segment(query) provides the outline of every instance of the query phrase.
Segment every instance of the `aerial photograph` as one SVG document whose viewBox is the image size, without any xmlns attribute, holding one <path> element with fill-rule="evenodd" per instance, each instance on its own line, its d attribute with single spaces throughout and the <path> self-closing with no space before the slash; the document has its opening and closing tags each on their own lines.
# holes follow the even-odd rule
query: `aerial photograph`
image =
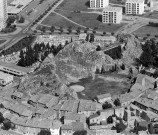
<svg viewBox="0 0 158 135">
<path fill-rule="evenodd" d="M 0 0 L 0 135 L 158 135 L 158 0 Z"/>
</svg>

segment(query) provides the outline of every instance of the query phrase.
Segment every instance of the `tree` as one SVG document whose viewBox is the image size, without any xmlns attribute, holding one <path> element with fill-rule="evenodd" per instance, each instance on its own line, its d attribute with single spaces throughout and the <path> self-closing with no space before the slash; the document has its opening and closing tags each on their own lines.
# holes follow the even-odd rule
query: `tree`
<svg viewBox="0 0 158 135">
<path fill-rule="evenodd" d="M 121 103 L 119 99 L 117 98 L 114 102 L 115 106 L 121 106 Z"/>
<path fill-rule="evenodd" d="M 20 53 L 19 57 L 20 59 L 18 63 L 19 66 L 21 66 L 25 67 L 25 59 L 23 50 L 21 50 Z"/>
<path fill-rule="evenodd" d="M 51 135 L 51 132 L 48 130 L 42 130 L 37 134 L 40 135 Z"/>
<path fill-rule="evenodd" d="M 124 125 L 122 120 L 120 120 L 120 123 L 117 123 L 116 126 L 117 133 L 119 133 L 126 129 L 126 126 Z"/>
<path fill-rule="evenodd" d="M 106 32 L 103 32 L 103 35 L 106 35 Z"/>
<path fill-rule="evenodd" d="M 87 131 L 86 130 L 82 130 L 80 131 L 76 131 L 72 134 L 75 135 L 87 135 Z"/>
<path fill-rule="evenodd" d="M 90 38 L 90 42 L 94 42 L 94 38 L 95 38 L 93 33 L 92 35 L 91 33 Z"/>
<path fill-rule="evenodd" d="M 3 124 L 3 129 L 5 130 L 9 130 L 12 126 L 11 127 L 11 122 L 7 120 L 8 121 L 4 121 Z"/>
<path fill-rule="evenodd" d="M 96 49 L 96 51 L 101 51 L 101 47 L 98 45 Z"/>
<path fill-rule="evenodd" d="M 113 108 L 112 107 L 111 103 L 106 102 L 102 105 L 103 109 Z"/>
<path fill-rule="evenodd" d="M 23 16 L 20 16 L 18 20 L 19 23 L 24 23 L 25 19 Z"/>
<path fill-rule="evenodd" d="M 109 116 L 107 119 L 107 123 L 109 124 L 113 123 L 113 119 L 112 116 Z"/>
</svg>

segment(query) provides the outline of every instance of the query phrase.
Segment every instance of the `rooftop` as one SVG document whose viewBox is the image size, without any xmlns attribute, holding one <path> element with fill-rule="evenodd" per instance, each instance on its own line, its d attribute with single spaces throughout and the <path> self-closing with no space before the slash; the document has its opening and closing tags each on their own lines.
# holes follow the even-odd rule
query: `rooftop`
<svg viewBox="0 0 158 135">
<path fill-rule="evenodd" d="M 4 67 L 9 68 L 14 70 L 26 73 L 29 73 L 31 70 L 31 68 L 27 68 L 18 66 L 14 64 L 5 62 L 4 61 L 0 61 L 0 68 L 1 66 Z"/>
<path fill-rule="evenodd" d="M 97 98 L 100 99 L 111 97 L 111 94 L 109 93 L 106 94 L 98 95 Z"/>
<path fill-rule="evenodd" d="M 0 72 L 0 79 L 3 79 L 4 80 L 8 77 L 14 77 L 11 75 L 6 73 Z"/>
<path fill-rule="evenodd" d="M 117 7 L 107 6 L 109 7 L 105 7 L 103 10 L 103 12 L 122 12 L 122 7 Z"/>
<path fill-rule="evenodd" d="M 126 0 L 127 3 L 144 3 L 144 0 Z"/>
</svg>

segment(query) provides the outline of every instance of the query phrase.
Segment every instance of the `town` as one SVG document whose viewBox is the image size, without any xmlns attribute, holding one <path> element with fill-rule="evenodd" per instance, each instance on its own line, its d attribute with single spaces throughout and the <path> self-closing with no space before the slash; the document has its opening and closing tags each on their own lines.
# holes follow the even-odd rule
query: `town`
<svg viewBox="0 0 158 135">
<path fill-rule="evenodd" d="M 158 0 L 57 0 L 0 0 L 0 134 L 9 135 L 154 135 L 158 134 L 158 46 Z"/>
</svg>

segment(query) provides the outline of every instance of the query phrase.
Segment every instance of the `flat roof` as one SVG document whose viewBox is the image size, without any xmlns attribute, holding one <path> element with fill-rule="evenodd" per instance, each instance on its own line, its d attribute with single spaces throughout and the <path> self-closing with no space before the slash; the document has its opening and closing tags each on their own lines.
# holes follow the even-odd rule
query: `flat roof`
<svg viewBox="0 0 158 135">
<path fill-rule="evenodd" d="M 11 75 L 6 73 L 0 72 L 0 79 L 4 79 L 8 77 L 13 76 Z"/>
<path fill-rule="evenodd" d="M 21 10 L 22 12 L 23 8 L 27 6 L 32 0 L 13 0 L 7 7 L 7 9 L 8 13 L 13 14 L 18 14 Z"/>
<path fill-rule="evenodd" d="M 144 3 L 144 0 L 126 0 L 126 3 Z"/>
<path fill-rule="evenodd" d="M 107 6 L 109 7 L 105 7 L 103 10 L 104 13 L 104 11 L 113 12 L 122 12 L 122 7 L 115 7 Z"/>
<path fill-rule="evenodd" d="M 21 67 L 11 63 L 3 62 L 5 61 L 0 61 L 0 66 L 1 66 L 15 70 L 26 73 L 29 73 L 31 70 L 31 68 Z"/>
</svg>

